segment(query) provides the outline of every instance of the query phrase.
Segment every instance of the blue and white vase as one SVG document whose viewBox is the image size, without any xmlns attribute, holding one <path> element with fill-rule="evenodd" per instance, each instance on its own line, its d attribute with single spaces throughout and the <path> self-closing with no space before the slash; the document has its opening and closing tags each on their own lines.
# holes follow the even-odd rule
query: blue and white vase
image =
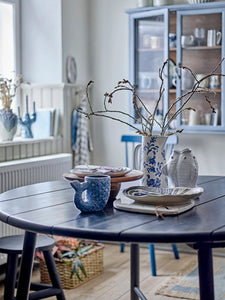
<svg viewBox="0 0 225 300">
<path fill-rule="evenodd" d="M 139 170 L 139 156 L 141 157 L 141 169 L 144 173 L 142 181 L 142 185 L 152 187 L 167 187 L 167 183 L 166 178 L 164 174 L 162 174 L 162 168 L 166 161 L 165 156 L 165 145 L 168 137 L 162 136 L 142 136 L 142 144 L 137 145 L 135 149 L 134 156 L 134 160 L 135 168 Z M 139 149 L 141 150 L 141 155 L 139 155 Z"/>
<path fill-rule="evenodd" d="M 0 141 L 9 141 L 13 140 L 17 130 L 17 126 L 18 120 L 17 115 L 13 113 L 11 109 L 1 109 L 0 112 Z"/>
</svg>

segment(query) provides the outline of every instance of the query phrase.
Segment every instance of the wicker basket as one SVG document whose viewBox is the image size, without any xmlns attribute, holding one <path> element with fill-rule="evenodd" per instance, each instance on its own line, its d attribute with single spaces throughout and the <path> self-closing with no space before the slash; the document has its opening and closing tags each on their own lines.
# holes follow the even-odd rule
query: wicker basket
<svg viewBox="0 0 225 300">
<path fill-rule="evenodd" d="M 81 285 L 82 284 L 99 275 L 103 272 L 103 251 L 104 245 L 100 244 L 96 244 L 95 246 L 88 251 L 89 254 L 79 258 L 82 262 L 87 274 L 86 278 L 79 269 L 79 275 L 82 280 L 81 282 L 77 277 L 75 273 L 72 278 L 70 278 L 72 270 L 73 264 L 72 265 L 73 259 L 63 259 L 71 262 L 71 264 L 66 264 L 61 260 L 55 257 L 55 262 L 61 282 L 63 289 L 72 289 Z M 44 261 L 40 261 L 40 267 L 41 283 L 50 284 L 51 283 L 46 265 Z"/>
</svg>

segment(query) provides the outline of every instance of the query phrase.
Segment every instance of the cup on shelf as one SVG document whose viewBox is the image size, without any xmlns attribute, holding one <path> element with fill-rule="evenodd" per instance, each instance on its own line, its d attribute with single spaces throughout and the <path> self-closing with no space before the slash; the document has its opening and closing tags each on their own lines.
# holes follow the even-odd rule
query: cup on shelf
<svg viewBox="0 0 225 300">
<path fill-rule="evenodd" d="M 204 46 L 206 43 L 205 38 L 206 40 L 206 33 L 205 28 L 195 28 L 194 30 L 195 44 L 198 46 Z"/>
<path fill-rule="evenodd" d="M 169 83 L 169 88 L 175 88 L 176 86 L 176 76 L 169 75 L 168 79 Z"/>
<path fill-rule="evenodd" d="M 186 69 L 182 69 L 181 72 L 181 86 L 182 90 L 191 89 L 193 85 L 193 77 L 191 73 Z"/>
<path fill-rule="evenodd" d="M 151 35 L 148 33 L 144 33 L 142 37 L 142 47 L 145 48 L 151 48 L 151 44 L 150 39 Z"/>
<path fill-rule="evenodd" d="M 191 89 L 193 85 L 193 79 L 192 75 L 188 70 L 184 69 L 182 69 L 181 72 L 181 89 L 184 90 Z M 172 80 L 172 83 L 176 88 L 177 84 L 177 77 L 174 77 Z"/>
<path fill-rule="evenodd" d="M 199 125 L 200 123 L 200 113 L 201 112 L 197 111 L 190 110 L 189 113 L 189 118 L 188 125 L 191 126 Z"/>
<path fill-rule="evenodd" d="M 169 47 L 171 48 L 175 48 L 176 46 L 176 33 L 169 33 Z"/>
<path fill-rule="evenodd" d="M 142 74 L 140 71 L 139 76 L 139 89 L 150 89 L 151 82 L 147 75 L 143 72 Z"/>
<path fill-rule="evenodd" d="M 200 84 L 199 87 L 202 88 L 208 88 L 209 86 L 209 78 L 204 79 Z M 196 74 L 195 77 L 196 75 L 196 80 L 199 81 L 207 75 L 204 74 Z"/>
<path fill-rule="evenodd" d="M 160 80 L 158 74 L 159 73 L 151 72 L 139 72 L 139 81 L 138 79 L 139 85 L 139 89 L 158 89 L 160 85 Z"/>
<path fill-rule="evenodd" d="M 213 29 L 209 30 L 208 29 L 207 36 L 207 46 L 209 47 L 211 47 L 215 46 L 220 45 L 222 37 L 222 33 L 220 31 Z"/>
<path fill-rule="evenodd" d="M 159 36 L 150 36 L 150 48 L 152 49 L 156 49 L 163 48 L 163 46 L 164 42 L 163 37 Z"/>
<path fill-rule="evenodd" d="M 211 121 L 212 113 L 205 113 L 204 117 L 205 121 L 205 125 L 211 125 Z"/>
<path fill-rule="evenodd" d="M 221 80 L 220 76 L 216 75 L 212 75 L 209 80 L 209 85 L 210 89 L 219 89 L 220 87 L 220 78 Z"/>
<path fill-rule="evenodd" d="M 182 35 L 181 38 L 181 43 L 182 47 L 193 46 L 195 41 L 195 37 L 192 35 Z"/>
</svg>

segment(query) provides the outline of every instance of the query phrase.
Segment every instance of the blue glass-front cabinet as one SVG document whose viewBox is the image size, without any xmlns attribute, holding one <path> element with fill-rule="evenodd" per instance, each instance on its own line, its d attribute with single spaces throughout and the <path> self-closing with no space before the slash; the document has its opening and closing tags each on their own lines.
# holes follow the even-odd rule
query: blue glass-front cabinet
<svg viewBox="0 0 225 300">
<path fill-rule="evenodd" d="M 179 66 L 185 66 L 191 69 L 198 80 L 203 76 L 213 71 L 217 68 L 216 72 L 225 74 L 225 62 L 221 65 L 219 64 L 224 56 L 225 42 L 224 33 L 225 23 L 225 1 L 193 5 L 185 5 L 161 7 L 153 7 L 138 9 L 131 9 L 126 12 L 129 14 L 129 29 L 130 73 L 129 77 L 130 81 L 136 85 L 137 93 L 144 102 L 147 107 L 151 112 L 159 96 L 159 87 L 161 83 L 159 79 L 159 69 L 168 58 L 168 63 L 163 74 L 165 90 L 157 114 L 158 121 L 160 121 L 170 105 L 179 97 L 191 89 L 195 80 L 188 71 L 180 69 Z M 225 132 L 225 99 L 224 91 L 225 77 L 214 76 L 202 82 L 202 87 L 212 90 L 208 95 L 217 113 L 213 113 L 204 97 L 200 94 L 194 95 L 188 105 L 196 109 L 197 112 L 186 110 L 171 124 L 171 128 L 183 129 L 187 132 L 192 132 L 221 133 Z M 132 113 L 136 120 L 136 127 L 138 127 L 138 117 L 133 110 Z M 186 101 L 184 97 L 182 101 Z M 178 105 L 182 105 L 181 101 Z"/>
</svg>

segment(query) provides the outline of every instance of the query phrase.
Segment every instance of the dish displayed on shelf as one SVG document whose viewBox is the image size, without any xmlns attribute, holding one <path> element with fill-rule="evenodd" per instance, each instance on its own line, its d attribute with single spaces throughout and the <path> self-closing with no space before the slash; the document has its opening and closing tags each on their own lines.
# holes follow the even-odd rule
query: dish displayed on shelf
<svg viewBox="0 0 225 300">
<path fill-rule="evenodd" d="M 137 202 L 154 205 L 173 205 L 184 204 L 190 202 L 191 199 L 194 199 L 198 197 L 202 194 L 204 190 L 200 187 L 190 188 L 185 187 L 167 188 L 154 188 L 142 186 L 135 186 L 127 189 L 123 190 L 123 194 L 127 197 L 136 201 Z"/>
<path fill-rule="evenodd" d="M 70 56 L 68 56 L 66 62 L 66 70 L 67 82 L 70 83 L 74 84 L 76 82 L 77 74 L 77 70 L 76 63 L 74 57 Z"/>
<path fill-rule="evenodd" d="M 78 166 L 77 166 L 73 169 L 70 172 L 80 177 L 84 177 L 90 175 L 98 175 L 103 174 L 108 175 L 112 177 L 120 177 L 125 175 L 131 171 L 131 169 L 126 167 L 114 167 L 106 166 L 88 165 L 80 165 Z"/>
</svg>

